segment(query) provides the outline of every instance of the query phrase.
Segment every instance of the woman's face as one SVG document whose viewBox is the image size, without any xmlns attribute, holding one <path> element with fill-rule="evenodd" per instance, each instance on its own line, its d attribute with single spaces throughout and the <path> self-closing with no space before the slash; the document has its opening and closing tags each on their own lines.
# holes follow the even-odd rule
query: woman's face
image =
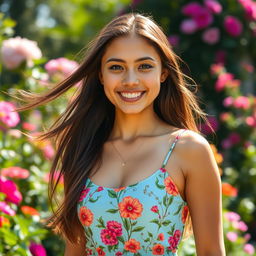
<svg viewBox="0 0 256 256">
<path fill-rule="evenodd" d="M 100 80 L 104 87 L 105 94 L 115 107 L 117 111 L 119 110 L 126 114 L 137 114 L 150 107 L 153 109 L 153 102 L 158 95 L 159 94 L 161 82 L 165 80 L 167 76 L 167 71 L 162 69 L 161 59 L 154 47 L 149 44 L 146 40 L 138 36 L 123 36 L 125 37 L 120 37 L 113 40 L 106 49 L 101 61 Z"/>
</svg>

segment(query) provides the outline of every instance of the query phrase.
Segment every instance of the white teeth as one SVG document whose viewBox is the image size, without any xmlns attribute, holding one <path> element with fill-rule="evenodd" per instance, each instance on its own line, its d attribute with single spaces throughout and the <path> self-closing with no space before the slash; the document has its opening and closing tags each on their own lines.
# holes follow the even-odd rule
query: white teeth
<svg viewBox="0 0 256 256">
<path fill-rule="evenodd" d="M 122 92 L 120 93 L 123 97 L 128 98 L 135 98 L 139 97 L 142 93 L 143 92 L 129 93 L 124 93 Z"/>
</svg>

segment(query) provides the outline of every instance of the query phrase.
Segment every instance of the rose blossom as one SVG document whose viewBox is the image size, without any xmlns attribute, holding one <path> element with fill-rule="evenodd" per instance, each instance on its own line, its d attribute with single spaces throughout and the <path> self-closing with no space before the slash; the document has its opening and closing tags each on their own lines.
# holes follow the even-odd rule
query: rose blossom
<svg viewBox="0 0 256 256">
<path fill-rule="evenodd" d="M 233 105 L 235 105 L 233 106 L 237 108 L 248 109 L 250 106 L 250 102 L 248 98 L 249 97 L 244 96 L 241 96 L 237 97 L 234 101 Z"/>
<path fill-rule="evenodd" d="M 193 17 L 194 21 L 195 21 L 198 28 L 200 29 L 208 27 L 213 21 L 213 17 L 211 13 L 209 12 L 207 8 L 202 7 L 200 11 L 197 14 L 197 15 Z"/>
<path fill-rule="evenodd" d="M 183 20 L 180 26 L 180 30 L 185 34 L 192 34 L 197 30 L 197 26 L 196 22 L 192 19 L 187 19 Z"/>
<path fill-rule="evenodd" d="M 246 232 L 248 230 L 248 226 L 244 223 L 246 222 L 240 221 L 239 222 L 235 222 L 233 223 L 233 227 L 238 229 L 244 232 Z"/>
<path fill-rule="evenodd" d="M 0 51 L 2 58 L 3 63 L 6 68 L 10 69 L 14 69 L 18 67 L 23 61 L 30 61 L 32 60 L 41 58 L 42 56 L 41 50 L 37 47 L 37 42 L 29 40 L 25 38 L 17 37 L 13 38 L 11 38 L 3 41 Z"/>
<path fill-rule="evenodd" d="M 11 208 L 6 202 L 0 202 L 0 212 L 2 212 L 8 215 L 13 216 L 17 213 L 12 209 Z"/>
<path fill-rule="evenodd" d="M 236 17 L 232 16 L 228 15 L 230 16 L 226 16 L 224 20 L 224 27 L 228 34 L 234 37 L 235 37 L 239 36 L 242 32 L 243 29 L 242 24 Z"/>
<path fill-rule="evenodd" d="M 213 13 L 216 14 L 218 14 L 222 12 L 222 7 L 220 3 L 214 0 L 205 0 L 204 3 L 204 4 L 207 8 L 209 10 Z"/>
<path fill-rule="evenodd" d="M 232 106 L 233 102 L 234 102 L 234 98 L 231 96 L 226 97 L 223 101 L 223 106 L 227 107 Z"/>
<path fill-rule="evenodd" d="M 189 3 L 183 6 L 181 10 L 181 11 L 184 15 L 193 16 L 197 15 L 200 11 L 202 7 L 199 3 L 195 2 L 190 2 L 192 3 Z"/>
<path fill-rule="evenodd" d="M 22 196 L 20 192 L 19 192 L 15 183 L 11 180 L 7 180 L 5 177 L 1 176 L 0 177 L 0 192 L 1 192 L 7 195 L 6 196 L 5 200 L 9 202 L 11 202 L 15 204 L 19 204 L 22 200 Z"/>
<path fill-rule="evenodd" d="M 224 215 L 224 216 L 228 221 L 232 222 L 236 222 L 240 220 L 240 215 L 235 212 L 226 212 Z"/>
<path fill-rule="evenodd" d="M 1 170 L 1 174 L 6 177 L 21 179 L 26 179 L 29 175 L 29 171 L 20 167 L 16 166 L 12 166 L 12 167 L 5 168 Z"/>
<path fill-rule="evenodd" d="M 17 112 L 14 111 L 15 107 L 15 106 L 13 103 L 5 101 L 0 101 L 0 125 L 1 127 L 1 123 L 5 126 L 9 127 L 13 127 L 17 125 L 19 123 L 20 119 L 20 118 Z"/>
<path fill-rule="evenodd" d="M 216 92 L 217 90 L 218 92 L 223 90 L 227 84 L 228 84 L 232 81 L 234 77 L 233 74 L 226 72 L 227 73 L 223 73 L 219 75 L 215 85 Z"/>
<path fill-rule="evenodd" d="M 40 244 L 39 244 L 32 242 L 31 243 L 29 247 L 29 249 L 32 255 L 35 256 L 47 256 L 45 248 Z"/>
<path fill-rule="evenodd" d="M 238 237 L 237 233 L 231 231 L 226 234 L 227 239 L 231 241 L 231 242 L 235 242 L 236 241 Z"/>
<path fill-rule="evenodd" d="M 243 249 L 244 251 L 245 252 L 250 255 L 253 255 L 255 253 L 255 249 L 254 249 L 253 245 L 252 245 L 248 243 L 246 244 L 245 244 Z"/>
<path fill-rule="evenodd" d="M 217 28 L 210 28 L 206 30 L 205 30 L 202 35 L 202 40 L 207 43 L 211 45 L 217 43 L 219 41 L 220 33 L 219 29 Z"/>
<path fill-rule="evenodd" d="M 246 18 L 248 18 L 250 20 L 256 20 L 256 2 L 255 2 L 251 0 L 238 0 L 238 2 L 242 5 L 244 9 L 246 14 Z"/>
</svg>

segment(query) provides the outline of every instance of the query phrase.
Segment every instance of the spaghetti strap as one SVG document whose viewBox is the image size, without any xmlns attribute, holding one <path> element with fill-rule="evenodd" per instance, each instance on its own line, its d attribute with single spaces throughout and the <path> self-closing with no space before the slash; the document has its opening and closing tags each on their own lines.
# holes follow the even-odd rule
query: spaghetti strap
<svg viewBox="0 0 256 256">
<path fill-rule="evenodd" d="M 175 146 L 177 142 L 180 137 L 187 129 L 182 129 L 181 133 L 180 131 L 179 133 L 176 137 L 173 143 L 170 148 L 170 149 L 167 154 L 164 160 L 161 168 L 165 168 L 166 165 L 168 161 Z"/>
</svg>

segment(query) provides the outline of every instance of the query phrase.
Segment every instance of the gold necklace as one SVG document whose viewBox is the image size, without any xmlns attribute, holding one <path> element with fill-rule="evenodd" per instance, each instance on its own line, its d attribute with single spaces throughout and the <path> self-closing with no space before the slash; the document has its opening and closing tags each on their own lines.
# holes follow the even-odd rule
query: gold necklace
<svg viewBox="0 0 256 256">
<path fill-rule="evenodd" d="M 128 161 L 126 159 L 125 161 L 121 154 L 112 141 L 110 141 L 112 146 L 117 153 L 119 157 L 121 160 L 121 166 L 124 167 Z M 143 144 L 142 142 L 135 152 L 137 153 L 138 151 L 141 147 L 142 143 Z"/>
</svg>

